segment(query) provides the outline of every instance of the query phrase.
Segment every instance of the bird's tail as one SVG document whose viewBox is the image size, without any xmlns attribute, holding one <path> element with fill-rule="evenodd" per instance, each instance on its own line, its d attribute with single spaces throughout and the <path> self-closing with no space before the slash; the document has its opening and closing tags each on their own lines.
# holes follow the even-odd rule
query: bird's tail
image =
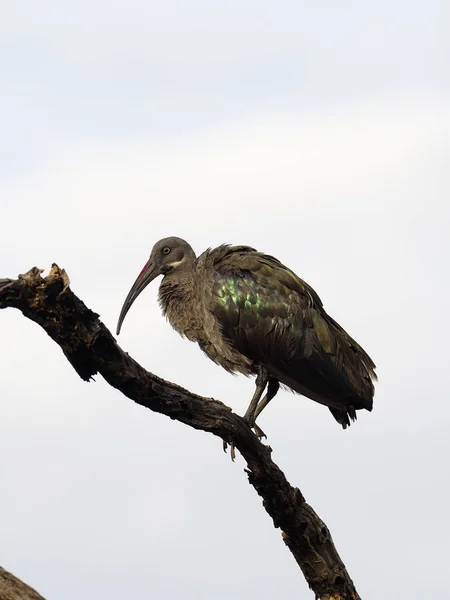
<svg viewBox="0 0 450 600">
<path fill-rule="evenodd" d="M 357 421 L 357 416 L 355 408 L 351 406 L 344 410 L 340 410 L 335 408 L 328 407 L 330 411 L 338 423 L 340 423 L 343 429 L 345 429 L 351 425 L 351 421 Z"/>
</svg>

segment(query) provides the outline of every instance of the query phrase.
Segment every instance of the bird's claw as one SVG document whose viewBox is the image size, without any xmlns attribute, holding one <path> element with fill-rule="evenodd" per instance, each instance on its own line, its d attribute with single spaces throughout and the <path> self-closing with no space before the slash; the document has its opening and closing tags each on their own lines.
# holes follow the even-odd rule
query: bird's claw
<svg viewBox="0 0 450 600">
<path fill-rule="evenodd" d="M 260 441 L 264 438 L 267 439 L 267 437 L 263 430 L 252 420 L 250 420 L 244 417 L 243 419 L 249 428 L 252 429 Z"/>
<path fill-rule="evenodd" d="M 253 425 L 253 429 L 256 435 L 260 441 L 264 438 L 267 439 L 267 437 L 266 435 L 260 427 L 254 423 Z"/>
<path fill-rule="evenodd" d="M 223 440 L 223 449 L 226 454 L 228 445 L 230 446 L 230 456 L 233 462 L 235 461 L 236 454 L 235 453 L 235 446 L 233 442 L 229 443 L 227 441 Z"/>
<path fill-rule="evenodd" d="M 245 424 L 246 423 L 250 429 L 252 429 L 260 441 L 264 438 L 267 439 L 267 437 L 263 430 L 255 423 L 251 423 L 244 417 Z M 230 457 L 234 463 L 236 457 L 235 448 L 235 444 L 232 442 L 228 442 L 225 440 L 223 440 L 223 449 L 226 454 L 228 446 L 230 447 Z"/>
</svg>

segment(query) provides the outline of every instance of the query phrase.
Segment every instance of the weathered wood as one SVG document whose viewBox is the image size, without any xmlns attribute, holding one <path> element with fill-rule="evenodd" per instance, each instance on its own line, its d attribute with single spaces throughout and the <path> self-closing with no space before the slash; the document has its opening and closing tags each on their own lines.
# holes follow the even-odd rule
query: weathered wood
<svg viewBox="0 0 450 600">
<path fill-rule="evenodd" d="M 44 600 L 44 598 L 32 588 L 4 569 L 0 566 L 0 600 Z M 1 285 L 1 279 L 0 281 L 0 287 Z"/>
<path fill-rule="evenodd" d="M 120 348 L 110 332 L 99 319 L 71 290 L 67 273 L 54 264 L 48 276 L 43 278 L 39 269 L 34 268 L 16 280 L 0 279 L 0 308 L 13 307 L 18 309 L 28 318 L 40 325 L 58 345 L 81 378 L 88 382 L 98 372 L 110 384 L 136 403 L 193 427 L 213 434 L 234 445 L 239 450 L 246 462 L 249 482 L 263 499 L 263 506 L 273 520 L 274 526 L 281 529 L 283 539 L 300 567 L 310 587 L 320 600 L 361 600 L 351 579 L 337 552 L 328 529 L 304 498 L 299 489 L 290 485 L 284 474 L 271 458 L 271 448 L 261 443 L 241 418 L 220 401 L 196 395 L 147 371 Z"/>
</svg>

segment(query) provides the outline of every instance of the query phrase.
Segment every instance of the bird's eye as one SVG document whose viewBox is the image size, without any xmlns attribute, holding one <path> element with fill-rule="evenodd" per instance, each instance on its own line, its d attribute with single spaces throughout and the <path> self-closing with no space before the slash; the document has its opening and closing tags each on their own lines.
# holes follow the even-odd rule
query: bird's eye
<svg viewBox="0 0 450 600">
<path fill-rule="evenodd" d="M 164 247 L 163 250 L 163 254 L 168 255 L 171 251 L 172 250 L 168 247 Z"/>
</svg>

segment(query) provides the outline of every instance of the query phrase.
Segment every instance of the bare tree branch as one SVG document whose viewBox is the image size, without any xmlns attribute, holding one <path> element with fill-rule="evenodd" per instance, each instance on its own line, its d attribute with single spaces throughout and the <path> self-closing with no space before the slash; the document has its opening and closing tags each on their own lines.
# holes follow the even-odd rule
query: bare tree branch
<svg viewBox="0 0 450 600">
<path fill-rule="evenodd" d="M 328 529 L 304 498 L 299 489 L 291 486 L 282 471 L 271 459 L 271 448 L 261 443 L 241 418 L 221 402 L 196 395 L 147 371 L 120 348 L 110 332 L 99 319 L 70 289 L 67 274 L 54 264 L 48 276 L 43 278 L 39 269 L 34 268 L 16 280 L 0 279 L 0 308 L 13 307 L 18 309 L 28 318 L 40 325 L 61 348 L 69 361 L 82 379 L 88 381 L 99 372 L 108 383 L 138 404 L 182 422 L 194 428 L 209 432 L 228 442 L 233 442 L 246 461 L 249 482 L 263 499 L 263 506 L 273 520 L 274 526 L 282 530 L 282 537 L 301 569 L 311 589 L 319 600 L 361 600 L 337 552 Z"/>
<path fill-rule="evenodd" d="M 43 600 L 45 599 L 32 588 L 1 567 L 0 568 L 0 600 Z M 1 279 L 0 284 L 1 286 Z"/>
</svg>

